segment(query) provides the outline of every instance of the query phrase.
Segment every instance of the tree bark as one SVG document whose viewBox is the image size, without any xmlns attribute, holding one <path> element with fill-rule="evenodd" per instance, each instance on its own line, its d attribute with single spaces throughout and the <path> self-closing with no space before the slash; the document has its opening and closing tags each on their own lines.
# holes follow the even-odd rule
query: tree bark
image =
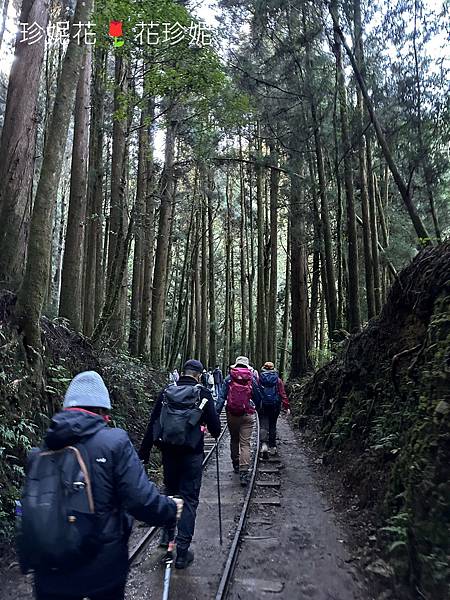
<svg viewBox="0 0 450 600">
<path fill-rule="evenodd" d="M 146 111 L 142 109 L 139 136 L 138 165 L 137 179 L 136 198 L 136 215 L 134 241 L 134 248 L 131 305 L 130 320 L 129 347 L 130 354 L 136 356 L 139 354 L 139 340 L 141 324 L 143 287 L 144 247 L 146 206 L 147 184 L 147 171 L 148 131 L 146 125 Z"/>
<path fill-rule="evenodd" d="M 141 322 L 139 340 L 139 356 L 148 357 L 150 350 L 150 331 L 151 315 L 154 254 L 155 228 L 155 209 L 154 170 L 153 151 L 154 141 L 153 124 L 148 125 L 148 144 L 146 160 L 147 162 L 146 172 L 147 176 L 146 187 L 146 193 L 144 229 L 144 245 L 143 252 L 144 256 L 141 311 Z M 152 97 L 148 103 L 148 115 L 150 124 L 154 118 L 155 106 L 154 100 Z"/>
<path fill-rule="evenodd" d="M 154 367 L 159 367 L 161 363 L 161 348 L 163 328 L 165 316 L 165 302 L 167 257 L 169 248 L 169 242 L 170 220 L 174 187 L 174 160 L 177 123 L 173 107 L 168 116 L 168 125 L 166 134 L 165 153 L 165 161 L 160 190 L 161 200 L 154 270 L 152 301 L 151 330 L 151 362 Z"/>
<path fill-rule="evenodd" d="M 275 364 L 277 363 L 277 287 L 278 271 L 277 267 L 278 255 L 278 199 L 279 173 L 276 169 L 272 169 L 270 173 L 270 280 L 268 310 L 268 359 Z M 276 168 L 278 165 L 278 154 L 273 142 L 270 146 L 270 158 L 271 162 Z"/>
<path fill-rule="evenodd" d="M 72 154 L 70 191 L 67 227 L 61 277 L 61 289 L 59 311 L 59 316 L 67 318 L 75 331 L 82 331 L 82 320 L 81 289 L 83 265 L 83 232 L 86 214 L 87 170 L 89 139 L 89 117 L 90 95 L 91 65 L 91 55 L 90 50 L 86 49 L 77 88 L 75 104 L 73 145 Z"/>
<path fill-rule="evenodd" d="M 208 249 L 207 230 L 205 226 L 207 222 L 207 208 L 206 204 L 207 200 L 203 194 L 202 198 L 201 213 L 202 230 L 201 251 L 201 269 L 200 273 L 201 293 L 201 331 L 200 329 L 201 347 L 200 360 L 205 366 L 208 364 L 209 356 L 208 340 L 207 333 L 209 328 L 208 307 Z"/>
<path fill-rule="evenodd" d="M 290 222 L 290 243 L 291 269 L 291 303 L 292 317 L 291 322 L 292 344 L 292 353 L 290 377 L 295 378 L 304 376 L 308 370 L 310 363 L 310 340 L 307 275 L 307 256 L 306 247 L 304 193 L 297 177 L 291 176 Z"/>
<path fill-rule="evenodd" d="M 111 296 L 115 293 L 111 286 L 114 278 L 112 272 L 113 264 L 120 264 L 125 247 L 126 223 L 126 201 L 127 167 L 128 109 L 124 110 L 124 99 L 128 90 L 128 67 L 127 58 L 116 53 L 115 62 L 114 114 L 112 142 L 111 183 L 111 195 L 107 268 L 107 285 L 106 296 Z M 123 274 L 124 278 L 117 303 L 113 312 L 108 319 L 107 330 L 111 343 L 120 349 L 124 343 L 125 327 L 125 319 L 123 299 L 126 283 L 126 269 Z"/>
<path fill-rule="evenodd" d="M 334 42 L 333 49 L 336 60 L 337 79 L 340 113 L 341 133 L 344 158 L 344 179 L 346 195 L 346 206 L 348 254 L 347 258 L 349 283 L 348 294 L 349 331 L 354 332 L 359 331 L 361 319 L 360 314 L 359 283 L 358 248 L 357 238 L 352 165 L 352 147 L 349 133 L 347 103 L 347 97 L 340 39 L 336 26 L 339 26 L 338 4 L 337 0 L 333 0 L 330 4 L 330 10 L 334 24 Z"/>
<path fill-rule="evenodd" d="M 241 304 L 241 327 L 240 344 L 241 350 L 246 356 L 248 353 L 247 330 L 247 317 L 248 301 L 247 296 L 248 292 L 247 287 L 247 264 L 246 255 L 247 251 L 246 244 L 246 198 L 244 165 L 240 161 L 239 170 L 240 192 L 240 210 L 241 214 L 240 223 L 240 282 Z M 239 135 L 239 154 L 242 159 L 242 139 Z"/>
<path fill-rule="evenodd" d="M 375 298 L 372 257 L 371 234 L 369 211 L 369 202 L 367 184 L 366 139 L 364 132 L 364 104 L 362 94 L 360 88 L 357 88 L 357 103 L 356 116 L 358 147 L 359 171 L 359 179 L 363 237 L 367 310 L 367 316 L 369 320 L 375 316 Z M 355 46 L 354 55 L 360 71 L 364 77 L 365 69 L 362 36 L 361 9 L 359 0 L 354 0 L 354 28 Z"/>
<path fill-rule="evenodd" d="M 265 289 L 264 234 L 264 209 L 263 186 L 263 172 L 262 167 L 258 162 L 256 169 L 256 191 L 257 213 L 257 283 L 256 348 L 255 362 L 259 368 L 267 358 L 267 319 Z M 258 160 L 262 162 L 262 150 L 261 143 L 260 126 L 258 121 L 257 133 Z"/>
<path fill-rule="evenodd" d="M 288 251 L 286 255 L 285 280 L 284 302 L 284 306 L 282 324 L 282 331 L 281 348 L 279 366 L 280 377 L 283 379 L 287 376 L 287 368 L 288 338 L 290 318 L 290 290 L 291 284 L 290 280 L 291 268 L 289 251 Z M 288 220 L 287 235 L 287 244 L 289 249 L 290 241 L 290 229 L 289 222 Z"/>
<path fill-rule="evenodd" d="M 93 88 L 92 98 L 89 151 L 88 190 L 85 234 L 86 253 L 84 287 L 83 292 L 84 297 L 83 328 L 85 335 L 91 336 L 101 312 L 103 301 L 103 229 L 102 225 L 103 207 L 103 182 L 104 178 L 103 155 L 104 127 L 103 129 L 106 65 L 107 55 L 105 49 L 99 48 L 95 50 L 94 59 Z"/>
<path fill-rule="evenodd" d="M 252 170 L 249 167 L 249 192 L 247 212 L 246 244 L 247 254 L 247 270 L 248 292 L 248 304 L 249 326 L 249 350 L 253 361 L 256 355 L 255 323 L 254 304 L 253 306 L 255 275 L 256 273 L 255 266 L 255 254 L 253 230 L 254 221 L 253 214 Z"/>
<path fill-rule="evenodd" d="M 212 173 L 208 170 L 205 182 L 206 187 L 208 222 L 208 247 L 209 269 L 209 320 L 210 324 L 209 333 L 209 363 L 211 367 L 215 367 L 217 363 L 217 344 L 216 299 L 215 263 L 214 248 L 214 220 L 213 209 L 212 186 Z"/>
<path fill-rule="evenodd" d="M 380 313 L 382 304 L 381 299 L 381 282 L 378 245 L 379 245 L 378 236 L 378 229 L 376 215 L 376 206 L 375 193 L 374 178 L 370 138 L 368 136 L 366 139 L 367 160 L 368 182 L 369 213 L 371 236 L 371 248 L 373 271 L 374 292 L 375 310 L 376 314 Z"/>
<path fill-rule="evenodd" d="M 225 234 L 225 302 L 224 325 L 224 343 L 223 366 L 223 372 L 227 373 L 229 365 L 231 364 L 231 346 L 230 342 L 231 336 L 231 257 L 231 247 L 232 243 L 231 236 L 231 211 L 229 189 L 229 178 L 230 180 L 229 171 L 227 169 L 226 190 L 226 211 Z"/>
<path fill-rule="evenodd" d="M 325 169 L 323 155 L 323 149 L 321 136 L 314 103 L 312 101 L 311 106 L 311 112 L 313 120 L 315 148 L 317 164 L 317 169 L 319 184 L 320 210 L 324 248 L 325 270 L 327 282 L 327 309 L 329 330 L 328 332 L 330 339 L 333 339 L 337 321 L 337 309 L 336 286 L 335 271 L 334 267 L 332 241 L 326 185 Z"/>
<path fill-rule="evenodd" d="M 6 103 L 6 110 L 0 144 L 0 283 L 16 291 L 21 282 L 25 261 L 32 202 L 32 185 L 35 155 L 36 127 L 37 123 L 36 110 L 39 88 L 40 74 L 44 53 L 44 41 L 31 45 L 21 42 L 20 34 L 17 34 L 14 59 L 10 73 Z M 36 23 L 45 29 L 48 22 L 48 0 L 23 0 L 20 18 L 21 22 Z M 56 189 L 52 198 L 56 198 Z M 6 0 L 4 7 L 8 4 Z"/>
<path fill-rule="evenodd" d="M 47 283 L 51 241 L 51 224 L 52 208 L 55 203 L 64 156 L 64 152 L 76 88 L 80 72 L 84 47 L 78 44 L 75 38 L 71 37 L 67 49 L 58 83 L 52 117 L 44 150 L 43 161 L 32 215 L 28 248 L 28 254 L 23 282 L 18 296 L 17 315 L 20 329 L 23 333 L 25 345 L 40 352 L 41 347 L 40 328 L 40 319 Z M 73 23 L 88 22 L 92 8 L 92 0 L 77 3 Z"/>
</svg>

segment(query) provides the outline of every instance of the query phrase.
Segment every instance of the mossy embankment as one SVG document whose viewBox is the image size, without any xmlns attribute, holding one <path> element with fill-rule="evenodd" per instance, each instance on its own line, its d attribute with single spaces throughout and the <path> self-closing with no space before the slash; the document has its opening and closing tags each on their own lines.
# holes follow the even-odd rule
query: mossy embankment
<svg viewBox="0 0 450 600">
<path fill-rule="evenodd" d="M 324 451 L 324 463 L 344 473 L 344 483 L 359 496 L 359 507 L 371 516 L 376 527 L 376 547 L 383 555 L 373 570 L 383 572 L 393 586 L 395 598 L 421 598 L 442 600 L 450 598 L 450 244 L 446 243 L 419 253 L 410 265 L 400 273 L 378 318 L 371 320 L 364 330 L 348 339 L 336 358 L 295 389 L 293 400 L 295 418 L 306 433 L 312 432 Z"/>
<path fill-rule="evenodd" d="M 88 339 L 74 332 L 61 320 L 42 319 L 42 332 L 44 348 L 44 373 L 42 377 L 31 371 L 24 363 L 24 355 L 13 325 L 14 295 L 8 292 L 0 292 L 0 556 L 6 548 L 12 533 L 14 502 L 18 497 L 24 474 L 23 467 L 28 450 L 39 442 L 52 414 L 60 409 L 65 391 L 71 378 L 81 371 L 93 369 L 102 375 L 109 390 L 113 407 L 112 416 L 114 424 L 126 429 L 135 445 L 139 445 L 144 433 L 152 405 L 158 391 L 164 383 L 164 375 L 137 359 L 105 348 L 94 348 Z M 158 468 L 156 462 L 149 469 Z"/>
</svg>

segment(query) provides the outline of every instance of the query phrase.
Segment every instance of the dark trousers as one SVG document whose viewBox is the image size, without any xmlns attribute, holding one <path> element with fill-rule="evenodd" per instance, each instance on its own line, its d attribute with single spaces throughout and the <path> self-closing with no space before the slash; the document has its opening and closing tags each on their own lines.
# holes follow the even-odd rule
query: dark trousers
<svg viewBox="0 0 450 600">
<path fill-rule="evenodd" d="M 202 478 L 202 470 L 203 454 L 174 454 L 167 451 L 163 451 L 162 456 L 162 460 L 164 472 L 164 479 L 165 491 L 167 495 L 179 496 L 183 499 L 184 503 L 182 514 L 178 522 L 177 543 L 177 549 L 182 550 L 187 549 L 191 542 L 193 536 Z"/>
<path fill-rule="evenodd" d="M 214 385 L 215 395 L 218 397 L 222 386 L 223 385 L 216 382 L 215 383 Z"/>
<path fill-rule="evenodd" d="M 101 592 L 87 596 L 91 600 L 124 600 L 125 595 L 125 584 L 119 586 L 106 591 Z M 39 589 L 35 588 L 35 594 L 36 600 L 83 600 L 84 596 L 69 595 L 53 594 L 39 591 Z"/>
<path fill-rule="evenodd" d="M 261 442 L 267 442 L 269 447 L 276 447 L 276 430 L 277 420 L 280 414 L 281 406 L 277 404 L 275 405 L 263 405 L 260 410 L 259 414 L 261 433 Z"/>
</svg>

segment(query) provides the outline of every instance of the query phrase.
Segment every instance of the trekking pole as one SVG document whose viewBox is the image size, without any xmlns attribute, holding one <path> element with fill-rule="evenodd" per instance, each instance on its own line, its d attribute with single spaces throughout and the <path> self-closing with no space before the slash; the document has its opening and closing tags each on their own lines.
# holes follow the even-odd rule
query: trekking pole
<svg viewBox="0 0 450 600">
<path fill-rule="evenodd" d="M 164 577 L 163 595 L 162 600 L 168 600 L 169 598 L 170 583 L 172 567 L 174 562 L 173 551 L 175 543 L 175 539 L 169 542 L 168 548 L 165 560 L 166 565 Z"/>
<path fill-rule="evenodd" d="M 223 543 L 222 530 L 222 525 L 221 504 L 220 485 L 219 472 L 219 468 L 218 439 L 216 439 L 216 459 L 217 479 L 217 483 L 218 503 L 219 525 L 219 533 L 220 545 L 224 544 Z"/>
</svg>

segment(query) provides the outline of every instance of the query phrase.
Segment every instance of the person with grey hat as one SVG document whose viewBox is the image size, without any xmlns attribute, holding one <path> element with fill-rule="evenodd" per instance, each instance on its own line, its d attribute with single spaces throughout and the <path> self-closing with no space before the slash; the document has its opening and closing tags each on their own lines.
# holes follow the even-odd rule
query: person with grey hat
<svg viewBox="0 0 450 600">
<path fill-rule="evenodd" d="M 168 386 L 161 391 L 152 412 L 145 436 L 139 451 L 139 457 L 147 464 L 151 450 L 154 444 L 162 451 L 165 490 L 168 494 L 181 497 L 185 503 L 178 523 L 176 539 L 177 551 L 175 565 L 176 569 L 184 569 L 194 560 L 193 552 L 189 549 L 193 536 L 202 478 L 202 467 L 204 452 L 203 425 L 206 425 L 212 437 L 217 439 L 222 429 L 211 392 L 200 383 L 204 367 L 200 361 L 191 358 L 184 365 L 182 373 L 176 385 Z M 165 547 L 175 538 L 175 529 L 168 527 L 163 532 L 160 545 Z"/>
<path fill-rule="evenodd" d="M 231 365 L 229 374 L 225 379 L 221 389 L 217 405 L 219 415 L 226 403 L 227 422 L 230 434 L 230 445 L 231 459 L 234 472 L 239 475 L 242 487 L 248 486 L 248 474 L 251 454 L 250 447 L 251 436 L 255 420 L 255 412 L 259 407 L 260 401 L 257 384 L 257 379 L 250 365 L 248 357 L 244 356 L 238 356 L 234 365 Z"/>
<path fill-rule="evenodd" d="M 128 570 L 128 541 L 133 517 L 153 526 L 174 526 L 183 502 L 162 495 L 154 484 L 150 482 L 127 434 L 123 429 L 107 427 L 111 405 L 109 393 L 100 375 L 91 370 L 79 374 L 72 380 L 65 395 L 63 410 L 55 415 L 45 436 L 43 447 L 30 455 L 27 473 L 32 469 L 39 474 L 45 470 L 46 502 L 41 505 L 44 514 L 51 501 L 65 496 L 47 495 L 50 484 L 57 486 L 63 477 L 61 473 L 52 477 L 53 470 L 65 468 L 76 456 L 82 469 L 72 484 L 64 480 L 65 485 L 70 485 L 70 493 L 82 500 L 85 488 L 89 491 L 90 511 L 94 516 L 96 550 L 77 561 L 67 561 L 60 556 L 56 566 L 47 561 L 34 568 L 35 595 L 38 600 L 81 600 L 86 597 L 92 600 L 123 600 Z M 24 522 L 35 511 L 38 495 L 30 500 L 30 490 L 36 489 L 36 481 L 26 480 L 22 497 Z M 46 542 L 55 523 L 59 521 L 58 506 L 53 518 L 46 522 L 47 532 L 37 524 L 33 530 L 42 532 L 42 540 Z M 64 552 L 65 545 L 60 539 L 60 543 L 49 551 L 58 560 L 58 554 Z M 34 553 L 31 559 L 38 564 L 36 539 L 28 541 Z M 78 517 L 67 517 L 74 527 L 82 527 L 81 512 Z M 42 557 L 50 556 L 47 547 Z M 30 514 L 26 515 L 26 506 L 30 506 Z M 77 536 L 86 535 L 81 528 Z M 73 544 L 75 538 L 71 538 L 66 545 Z"/>
</svg>

